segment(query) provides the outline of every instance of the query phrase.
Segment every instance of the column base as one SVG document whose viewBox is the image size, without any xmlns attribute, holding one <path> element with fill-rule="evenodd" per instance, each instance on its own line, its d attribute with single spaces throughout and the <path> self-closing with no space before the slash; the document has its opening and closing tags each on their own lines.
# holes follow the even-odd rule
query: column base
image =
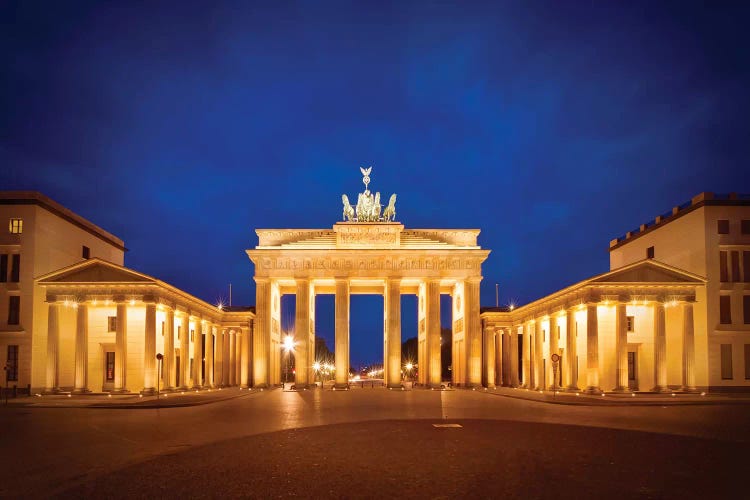
<svg viewBox="0 0 750 500">
<path fill-rule="evenodd" d="M 617 393 L 628 393 L 633 391 L 629 388 L 624 386 L 616 386 L 612 391 L 612 392 Z"/>
<path fill-rule="evenodd" d="M 80 388 L 78 389 L 74 389 L 72 392 L 72 394 L 85 394 L 93 392 L 89 389 L 87 388 Z"/>
<path fill-rule="evenodd" d="M 125 394 L 130 393 L 129 389 L 125 388 L 116 388 L 118 389 L 114 389 L 111 391 L 110 392 L 114 394 Z"/>
<path fill-rule="evenodd" d="M 45 388 L 42 394 L 46 395 L 50 395 L 59 394 L 63 391 L 58 387 L 54 387 L 56 388 Z"/>
<path fill-rule="evenodd" d="M 151 396 L 156 395 L 156 389 L 154 388 L 145 388 L 140 391 L 141 396 L 142 395 L 147 396 Z"/>
<path fill-rule="evenodd" d="M 680 389 L 681 392 L 691 393 L 695 393 L 699 392 L 696 386 L 682 386 Z"/>
<path fill-rule="evenodd" d="M 258 389 L 268 389 L 270 385 L 263 383 L 260 384 L 255 384 L 253 387 L 253 388 Z M 242 389 L 246 389 L 250 387 L 248 385 L 244 385 L 239 387 Z"/>
<path fill-rule="evenodd" d="M 587 394 L 602 394 L 603 392 L 600 387 L 596 386 L 589 386 L 583 391 Z"/>
<path fill-rule="evenodd" d="M 671 389 L 667 386 L 659 386 L 657 385 L 651 389 L 651 392 L 658 393 L 664 393 L 671 392 Z"/>
<path fill-rule="evenodd" d="M 495 384 L 488 384 L 484 387 L 490 389 L 495 389 Z"/>
<path fill-rule="evenodd" d="M 579 392 L 580 390 L 580 388 L 574 385 L 572 386 L 570 386 L 566 387 L 566 390 L 570 392 Z"/>
</svg>

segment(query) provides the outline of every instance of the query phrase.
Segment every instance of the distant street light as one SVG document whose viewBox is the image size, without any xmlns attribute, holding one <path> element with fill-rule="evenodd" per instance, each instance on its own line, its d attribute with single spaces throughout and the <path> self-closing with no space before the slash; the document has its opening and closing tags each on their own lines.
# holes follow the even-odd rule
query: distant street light
<svg viewBox="0 0 750 500">
<path fill-rule="evenodd" d="M 295 342 L 291 335 L 285 335 L 283 343 L 283 348 L 286 354 L 287 360 L 285 367 L 284 384 L 288 383 L 288 376 L 290 365 L 291 351 L 293 351 Z"/>
</svg>

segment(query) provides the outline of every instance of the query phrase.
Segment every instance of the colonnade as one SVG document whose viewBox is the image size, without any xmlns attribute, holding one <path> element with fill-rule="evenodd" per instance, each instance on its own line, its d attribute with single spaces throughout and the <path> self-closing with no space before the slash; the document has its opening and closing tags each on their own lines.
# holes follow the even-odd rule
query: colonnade
<svg viewBox="0 0 750 500">
<path fill-rule="evenodd" d="M 584 391 L 590 393 L 600 393 L 604 391 L 625 392 L 629 390 L 628 377 L 628 331 L 626 309 L 628 302 L 620 301 L 609 302 L 605 305 L 615 307 L 614 322 L 614 376 L 612 380 L 601 380 L 600 339 L 599 303 L 594 302 L 565 309 L 553 314 L 529 318 L 511 326 L 498 327 L 485 319 L 484 332 L 483 380 L 485 387 L 505 386 L 539 390 L 557 390 L 580 391 L 579 382 L 585 382 Z M 667 383 L 668 361 L 666 335 L 666 307 L 681 307 L 681 391 L 695 391 L 695 346 L 693 304 L 691 300 L 652 301 L 653 317 L 653 349 L 654 385 L 651 392 L 664 392 L 672 390 Z M 578 358 L 578 324 L 575 313 L 585 310 L 585 363 L 583 376 L 579 373 Z M 565 346 L 559 345 L 561 323 L 566 325 Z M 561 354 L 559 370 L 555 370 L 551 358 L 554 353 Z M 520 352 L 518 345 L 519 336 L 522 340 Z M 670 359 L 679 359 L 673 355 Z"/>
<path fill-rule="evenodd" d="M 155 394 L 157 390 L 167 391 L 231 386 L 238 385 L 249 386 L 250 338 L 251 334 L 249 323 L 245 326 L 224 327 L 214 318 L 151 301 L 123 300 L 113 300 L 116 311 L 116 323 L 114 335 L 114 379 L 112 385 L 112 392 L 130 392 L 134 389 L 128 379 L 128 364 L 137 361 L 127 352 L 133 330 L 128 328 L 128 313 L 135 308 L 145 308 L 145 318 L 143 331 L 142 388 L 138 388 L 143 395 Z M 47 392 L 61 392 L 60 380 L 61 362 L 60 348 L 61 310 L 65 307 L 75 308 L 74 393 L 86 393 L 101 384 L 88 380 L 91 355 L 89 351 L 90 307 L 111 307 L 108 302 L 78 298 L 72 301 L 48 300 L 48 312 L 46 378 L 45 388 Z M 164 313 L 162 364 L 161 368 L 156 356 L 157 309 Z M 178 356 L 180 360 L 179 375 L 177 364 Z M 160 367 L 162 378 L 158 381 Z"/>
</svg>

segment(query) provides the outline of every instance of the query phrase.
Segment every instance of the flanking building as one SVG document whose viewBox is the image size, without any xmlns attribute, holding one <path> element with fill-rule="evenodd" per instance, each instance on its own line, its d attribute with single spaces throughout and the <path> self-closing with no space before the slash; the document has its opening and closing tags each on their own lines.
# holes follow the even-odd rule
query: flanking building
<svg viewBox="0 0 750 500">
<path fill-rule="evenodd" d="M 531 303 L 512 309 L 485 308 L 482 313 L 484 342 L 483 369 L 485 384 L 540 389 L 586 390 L 591 392 L 612 391 L 717 391 L 750 390 L 750 195 L 701 193 L 685 204 L 676 207 L 610 242 L 610 271 L 581 282 Z M 556 364 L 551 360 L 553 353 L 560 357 Z"/>
</svg>

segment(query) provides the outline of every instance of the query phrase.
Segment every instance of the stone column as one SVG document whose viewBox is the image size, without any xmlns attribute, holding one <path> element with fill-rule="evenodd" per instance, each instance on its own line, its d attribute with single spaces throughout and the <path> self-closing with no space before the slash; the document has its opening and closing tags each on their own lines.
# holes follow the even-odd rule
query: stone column
<svg viewBox="0 0 750 500">
<path fill-rule="evenodd" d="M 527 322 L 530 336 L 529 341 L 529 380 L 528 389 L 534 389 L 536 386 L 536 357 L 535 359 L 536 351 L 536 322 L 532 319 Z"/>
<path fill-rule="evenodd" d="M 155 394 L 156 390 L 156 303 L 146 303 L 146 309 L 144 335 L 144 355 L 143 374 L 144 386 L 141 393 L 145 395 L 150 395 Z"/>
<path fill-rule="evenodd" d="M 613 390 L 616 392 L 626 392 L 630 389 L 628 388 L 627 355 L 627 325 L 626 304 L 622 302 L 618 302 L 616 306 L 615 331 L 616 335 L 616 383 Z"/>
<path fill-rule="evenodd" d="M 349 365 L 350 315 L 350 288 L 349 281 L 345 279 L 336 279 L 335 284 L 335 385 L 336 389 L 344 389 L 348 388 Z"/>
<path fill-rule="evenodd" d="M 577 323 L 574 309 L 567 310 L 566 343 L 565 359 L 567 360 L 566 375 L 568 382 L 567 389 L 571 391 L 578 391 L 578 371 L 577 348 Z"/>
<path fill-rule="evenodd" d="M 241 376 L 242 352 L 243 338 L 246 336 L 245 333 L 241 327 L 240 330 L 235 332 L 236 341 L 235 342 L 235 379 L 240 387 L 242 379 Z M 269 368 L 269 372 L 268 386 L 272 386 L 271 377 L 271 372 Z M 269 353 L 270 351 L 270 341 L 269 343 Z"/>
<path fill-rule="evenodd" d="M 127 304 L 121 300 L 116 306 L 116 322 L 115 369 L 114 392 L 127 392 L 127 384 L 126 380 L 127 368 Z"/>
<path fill-rule="evenodd" d="M 186 313 L 181 315 L 180 320 L 180 355 L 181 359 L 180 372 L 180 389 L 187 389 L 189 386 L 189 381 L 191 376 L 190 371 L 190 353 L 189 342 L 190 338 L 189 319 L 189 315 Z"/>
<path fill-rule="evenodd" d="M 48 308 L 47 354 L 46 367 L 46 385 L 45 392 L 59 392 L 59 369 L 58 365 L 59 361 L 59 311 L 60 305 L 56 302 L 50 302 Z"/>
<path fill-rule="evenodd" d="M 599 384 L 598 339 L 598 313 L 596 304 L 587 304 L 587 384 L 586 393 L 598 394 L 602 392 Z"/>
<path fill-rule="evenodd" d="M 511 381 L 512 387 L 516 388 L 520 386 L 519 375 L 519 360 L 518 337 L 518 328 L 515 326 L 510 329 L 510 353 Z"/>
<path fill-rule="evenodd" d="M 481 386 L 481 362 L 482 354 L 480 310 L 480 287 L 481 277 L 472 277 L 465 281 L 465 339 L 468 358 L 466 365 L 467 367 L 467 385 L 471 387 Z"/>
<path fill-rule="evenodd" d="M 663 302 L 655 302 L 653 308 L 654 321 L 653 325 L 654 343 L 654 375 L 655 385 L 652 390 L 654 392 L 666 392 L 670 390 L 667 384 L 667 369 L 666 346 L 666 329 L 665 306 Z"/>
<path fill-rule="evenodd" d="M 241 364 L 240 369 L 241 387 L 246 388 L 250 387 L 250 345 L 252 341 L 249 326 L 242 329 L 242 333 L 240 361 Z"/>
<path fill-rule="evenodd" d="M 543 352 L 543 333 L 542 318 L 535 320 L 535 347 L 534 351 L 535 359 L 534 365 L 535 371 L 535 390 L 543 390 L 545 387 Z"/>
<path fill-rule="evenodd" d="M 561 389 L 559 382 L 558 384 L 559 376 L 559 370 L 560 366 L 558 364 L 558 371 L 555 373 L 552 357 L 553 354 L 559 354 L 559 343 L 558 322 L 558 318 L 553 315 L 549 315 L 549 357 L 547 361 L 548 372 L 550 381 L 549 386 L 549 390 Z"/>
<path fill-rule="evenodd" d="M 76 329 L 75 364 L 75 372 L 74 393 L 83 393 L 90 392 L 87 383 L 88 359 L 88 305 L 82 302 L 78 304 L 77 308 Z"/>
<path fill-rule="evenodd" d="M 696 391 L 695 378 L 695 348 L 694 329 L 693 306 L 693 302 L 683 302 L 683 383 L 682 390 L 692 392 Z"/>
<path fill-rule="evenodd" d="M 231 368 L 230 359 L 230 330 L 225 328 L 223 331 L 223 343 L 222 366 L 223 364 L 222 373 L 222 383 L 225 387 L 231 385 L 230 376 L 230 366 Z"/>
<path fill-rule="evenodd" d="M 253 337 L 253 379 L 255 387 L 268 387 L 270 382 L 269 374 L 271 323 L 271 284 L 269 280 L 256 277 L 256 316 L 255 331 Z M 235 367 L 234 350 L 232 349 L 231 359 L 232 370 Z M 235 382 L 231 382 L 233 386 Z"/>
<path fill-rule="evenodd" d="M 440 388 L 442 381 L 441 365 L 440 314 L 440 281 L 435 279 L 426 280 L 426 319 L 427 367 L 427 384 L 432 388 Z"/>
<path fill-rule="evenodd" d="M 214 325 L 211 323 L 207 323 L 207 329 L 205 337 L 205 385 L 210 388 L 214 388 Z"/>
<path fill-rule="evenodd" d="M 494 333 L 494 329 L 489 324 L 485 324 L 483 331 L 484 341 L 484 354 L 483 358 L 484 366 L 483 383 L 486 388 L 495 388 L 495 356 Z"/>
<path fill-rule="evenodd" d="M 224 330 L 219 326 L 216 331 L 216 342 L 215 365 L 215 384 L 219 387 L 223 387 L 224 385 Z"/>
<path fill-rule="evenodd" d="M 495 336 L 495 382 L 496 386 L 500 386 L 504 385 L 503 372 L 504 367 L 503 362 L 503 330 L 500 328 L 495 328 L 494 334 Z"/>
<path fill-rule="evenodd" d="M 193 350 L 194 355 L 193 358 L 193 388 L 201 388 L 203 384 L 203 376 L 202 372 L 203 362 L 203 348 L 202 344 L 203 326 L 203 322 L 201 318 L 196 318 L 194 325 Z"/>
<path fill-rule="evenodd" d="M 522 327 L 523 331 L 522 354 L 523 352 L 522 365 L 522 388 L 529 388 L 531 385 L 530 379 L 531 377 L 530 365 L 531 355 L 531 340 L 530 327 L 528 322 L 524 322 Z"/>
<path fill-rule="evenodd" d="M 387 317 L 387 356 L 384 364 L 387 371 L 387 384 L 388 388 L 402 388 L 401 373 L 401 301 L 400 278 L 389 278 L 386 283 Z"/>
<path fill-rule="evenodd" d="M 507 387 L 512 387 L 512 378 L 511 355 L 510 357 L 511 349 L 510 345 L 511 329 L 503 329 L 502 347 L 503 365 L 503 385 Z"/>
<path fill-rule="evenodd" d="M 166 364 L 163 368 L 165 375 L 163 384 L 165 389 L 172 390 L 176 387 L 176 360 L 174 344 L 175 343 L 174 332 L 174 309 L 168 308 L 166 312 L 165 329 L 165 360 Z"/>
<path fill-rule="evenodd" d="M 308 354 L 310 323 L 310 284 L 308 280 L 301 279 L 296 282 L 296 308 L 295 331 L 295 383 L 297 390 L 306 389 L 309 383 L 308 375 L 309 371 L 308 362 Z"/>
<path fill-rule="evenodd" d="M 230 351 L 229 356 L 230 360 L 229 367 L 229 384 L 233 386 L 237 385 L 236 370 L 236 340 L 237 342 L 236 334 L 234 330 L 229 330 L 229 337 Z M 256 373 L 257 376 L 257 370 Z"/>
</svg>

